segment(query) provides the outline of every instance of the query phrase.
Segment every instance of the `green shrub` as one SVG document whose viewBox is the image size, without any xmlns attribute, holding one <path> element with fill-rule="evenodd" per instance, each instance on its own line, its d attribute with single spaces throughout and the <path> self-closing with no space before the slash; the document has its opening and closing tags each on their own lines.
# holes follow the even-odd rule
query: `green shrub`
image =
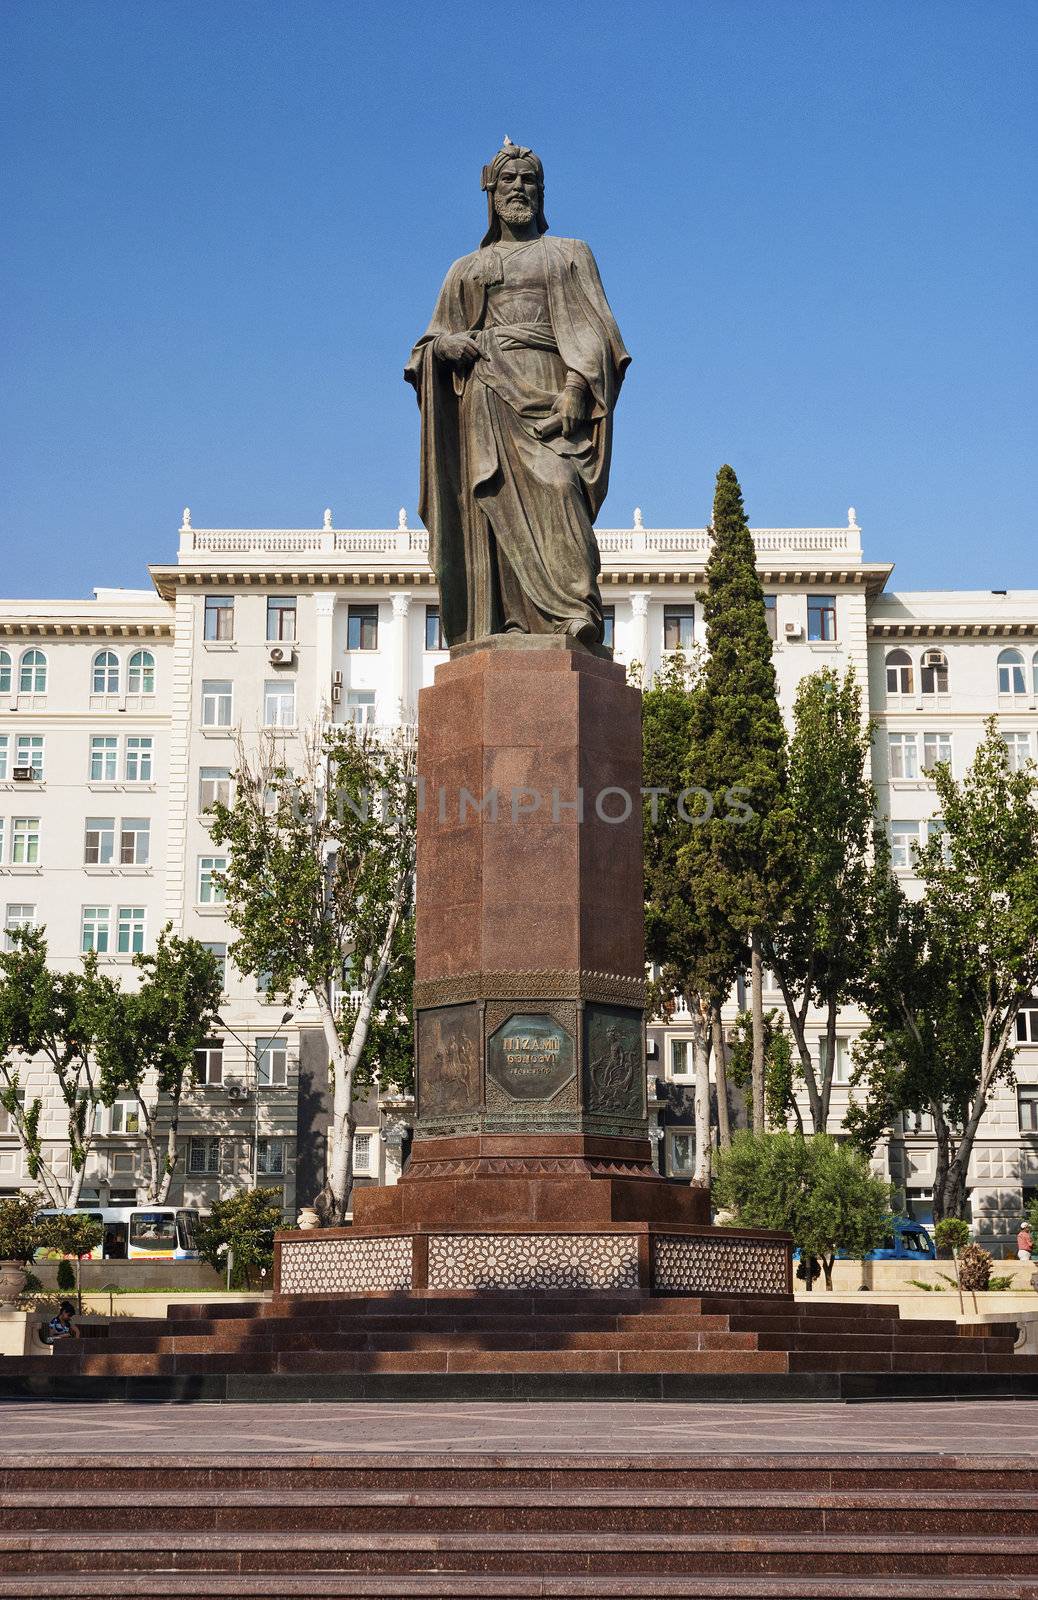
<svg viewBox="0 0 1038 1600">
<path fill-rule="evenodd" d="M 1011 1274 L 1007 1276 L 994 1276 L 990 1277 L 987 1287 L 990 1292 L 1002 1292 L 1010 1289 L 1014 1283 L 1014 1278 Z"/>
<path fill-rule="evenodd" d="M 946 1218 L 937 1223 L 934 1231 L 935 1243 L 938 1250 L 954 1254 L 963 1249 L 969 1243 L 969 1225 L 960 1218 Z"/>
<path fill-rule="evenodd" d="M 197 1231 L 199 1254 L 219 1272 L 225 1272 L 227 1263 L 226 1245 L 233 1253 L 231 1283 L 234 1288 L 258 1287 L 264 1272 L 269 1273 L 273 1262 L 273 1233 L 282 1223 L 282 1192 L 280 1188 L 242 1190 L 214 1204 L 210 1213 L 203 1218 Z"/>
<path fill-rule="evenodd" d="M 76 1274 L 72 1262 L 62 1257 L 57 1266 L 56 1285 L 59 1292 L 68 1294 L 76 1289 Z"/>
</svg>

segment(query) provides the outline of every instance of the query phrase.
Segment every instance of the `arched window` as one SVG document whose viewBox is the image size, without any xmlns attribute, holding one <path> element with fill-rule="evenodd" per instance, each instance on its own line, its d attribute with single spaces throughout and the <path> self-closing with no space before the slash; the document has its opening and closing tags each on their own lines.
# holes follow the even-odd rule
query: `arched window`
<svg viewBox="0 0 1038 1600">
<path fill-rule="evenodd" d="M 887 692 L 891 694 L 912 694 L 914 685 L 914 671 L 911 657 L 907 651 L 899 648 L 888 652 L 885 659 Z"/>
<path fill-rule="evenodd" d="M 132 694 L 153 694 L 155 690 L 155 661 L 152 652 L 145 650 L 138 650 L 131 655 L 128 666 L 128 692 Z"/>
<path fill-rule="evenodd" d="M 0 694 L 10 694 L 12 686 L 12 663 L 10 653 L 5 650 L 0 650 Z M 1038 656 L 1035 661 L 1038 662 Z"/>
<path fill-rule="evenodd" d="M 38 649 L 29 649 L 21 655 L 19 674 L 19 693 L 46 693 L 47 683 L 47 659 L 45 653 Z"/>
<path fill-rule="evenodd" d="M 924 651 L 921 661 L 921 690 L 923 695 L 947 694 L 949 687 L 949 673 L 947 656 L 942 650 L 934 648 Z"/>
<path fill-rule="evenodd" d="M 1014 647 L 1001 651 L 998 657 L 998 694 L 1003 695 L 1024 695 L 1026 691 L 1023 654 Z"/>
<path fill-rule="evenodd" d="M 1033 690 L 1034 694 L 1038 699 L 1038 651 L 1036 651 L 1033 658 L 1032 668 L 1033 674 Z"/>
<path fill-rule="evenodd" d="M 119 661 L 115 651 L 105 650 L 97 653 L 93 659 L 92 680 L 92 693 L 97 694 L 117 694 L 119 690 Z"/>
</svg>

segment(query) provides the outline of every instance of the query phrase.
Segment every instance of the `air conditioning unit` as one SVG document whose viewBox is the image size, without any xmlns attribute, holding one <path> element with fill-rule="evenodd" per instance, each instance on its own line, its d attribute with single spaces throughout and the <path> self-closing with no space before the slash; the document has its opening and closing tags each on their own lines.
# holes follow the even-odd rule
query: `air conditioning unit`
<svg viewBox="0 0 1038 1600">
<path fill-rule="evenodd" d="M 333 675 L 331 691 L 331 698 L 332 704 L 338 705 L 342 700 L 343 675 L 341 670 L 336 670 Z"/>
<path fill-rule="evenodd" d="M 33 766 L 14 766 L 12 775 L 15 782 L 29 782 L 33 781 L 34 771 Z"/>
<path fill-rule="evenodd" d="M 232 1100 L 244 1100 L 248 1094 L 248 1090 L 246 1086 L 242 1081 L 232 1080 L 224 1084 L 224 1090 L 228 1098 Z"/>
<path fill-rule="evenodd" d="M 268 651 L 268 659 L 271 666 L 285 666 L 292 665 L 295 661 L 295 650 L 289 645 L 276 645 L 270 647 Z"/>
<path fill-rule="evenodd" d="M 787 638 L 802 638 L 804 630 L 803 626 L 800 622 L 794 621 L 784 623 L 784 633 Z"/>
</svg>

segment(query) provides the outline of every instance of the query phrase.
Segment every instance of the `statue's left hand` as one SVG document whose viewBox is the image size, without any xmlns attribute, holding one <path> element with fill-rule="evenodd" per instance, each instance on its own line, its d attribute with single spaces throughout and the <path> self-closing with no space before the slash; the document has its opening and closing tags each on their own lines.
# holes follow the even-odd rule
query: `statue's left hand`
<svg viewBox="0 0 1038 1600">
<path fill-rule="evenodd" d="M 559 418 L 563 435 L 567 438 L 577 431 L 587 417 L 587 387 L 567 384 L 560 392 L 553 403 L 552 415 Z"/>
</svg>

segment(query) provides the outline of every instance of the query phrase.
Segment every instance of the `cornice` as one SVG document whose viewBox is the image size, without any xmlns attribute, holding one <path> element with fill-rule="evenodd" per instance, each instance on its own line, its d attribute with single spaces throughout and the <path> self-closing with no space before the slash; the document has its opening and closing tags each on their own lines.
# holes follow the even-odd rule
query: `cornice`
<svg viewBox="0 0 1038 1600">
<path fill-rule="evenodd" d="M 39 637 L 85 639 L 97 638 L 150 639 L 172 638 L 172 622 L 117 620 L 105 620 L 6 618 L 0 616 L 0 637 Z"/>
<path fill-rule="evenodd" d="M 213 569 L 164 566 L 152 566 L 148 569 L 158 593 L 163 599 L 173 600 L 178 589 L 226 587 L 263 589 L 280 587 L 297 589 L 434 587 L 437 581 L 429 568 L 373 568 L 331 569 L 325 568 L 261 570 L 255 568 Z"/>
<path fill-rule="evenodd" d="M 1038 617 L 1031 620 L 954 620 L 942 621 L 922 619 L 887 620 L 883 619 L 869 620 L 867 627 L 868 638 L 876 640 L 962 638 L 1027 638 L 1038 637 Z"/>
</svg>

